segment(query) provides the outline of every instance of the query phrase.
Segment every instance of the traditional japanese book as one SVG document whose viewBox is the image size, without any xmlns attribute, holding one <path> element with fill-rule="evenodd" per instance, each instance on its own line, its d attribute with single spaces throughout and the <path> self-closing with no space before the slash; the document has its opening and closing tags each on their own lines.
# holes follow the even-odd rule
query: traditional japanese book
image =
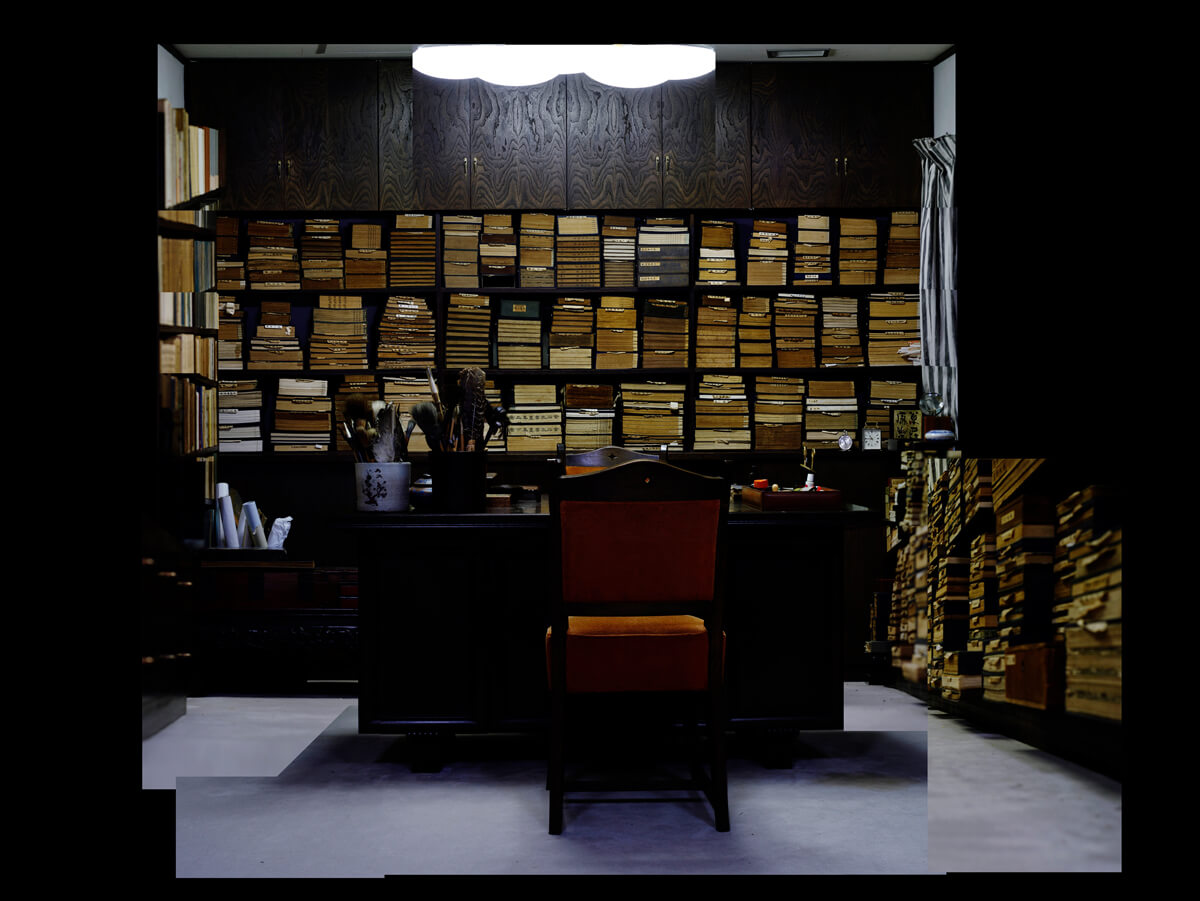
<svg viewBox="0 0 1200 901">
<path fill-rule="evenodd" d="M 746 368 L 770 368 L 774 361 L 774 351 L 772 339 L 772 324 L 771 301 L 770 297 L 748 297 L 742 297 L 737 333 L 739 366 Z"/>
<path fill-rule="evenodd" d="M 665 447 L 682 449 L 684 437 L 683 415 L 685 400 L 685 385 L 677 383 L 653 382 L 621 383 L 620 405 L 622 424 L 622 446 L 632 449 L 655 450 Z"/>
<path fill-rule="evenodd" d="M 363 308 L 361 296 L 320 295 L 318 299 L 318 306 L 313 310 L 312 331 L 309 346 L 309 369 L 364 369 L 369 368 L 367 311 Z"/>
<path fill-rule="evenodd" d="M 482 227 L 482 217 L 475 215 L 444 215 L 442 219 L 442 252 L 443 282 L 446 288 L 480 288 L 479 273 L 479 250 Z"/>
<path fill-rule="evenodd" d="M 737 337 L 738 309 L 729 295 L 702 295 L 696 314 L 696 345 L 695 352 L 696 366 L 702 368 L 734 368 L 737 364 Z"/>
<path fill-rule="evenodd" d="M 651 217 L 642 221 L 638 229 L 637 260 L 638 284 L 643 287 L 652 288 L 686 286 L 689 282 L 690 250 L 690 235 L 682 219 L 667 217 Z"/>
<path fill-rule="evenodd" d="M 739 375 L 704 374 L 700 378 L 694 403 L 693 450 L 750 450 L 752 445 L 750 404 L 743 377 Z"/>
<path fill-rule="evenodd" d="M 596 333 L 595 326 L 595 311 L 591 298 L 569 297 L 558 297 L 552 310 L 549 337 L 549 367 L 553 369 L 592 369 Z"/>
<path fill-rule="evenodd" d="M 753 418 L 754 426 L 754 445 L 756 450 L 799 450 L 803 445 L 804 437 L 803 433 L 805 382 L 803 378 L 791 376 L 768 376 L 758 375 L 755 379 Z"/>
<path fill-rule="evenodd" d="M 396 215 L 393 228 L 389 231 L 387 253 L 388 277 L 387 282 L 389 287 L 435 287 L 437 271 L 436 245 L 437 235 L 430 215 L 421 213 L 402 213 Z M 347 250 L 347 258 L 354 252 L 378 260 L 380 251 L 379 245 L 373 243 L 373 239 L 364 234 L 361 248 L 356 243 L 353 250 Z"/>
<path fill-rule="evenodd" d="M 698 283 L 713 285 L 739 285 L 737 270 L 736 251 L 734 243 L 735 225 L 732 221 L 722 220 L 706 220 L 701 223 L 697 277 Z"/>
<path fill-rule="evenodd" d="M 502 299 L 498 310 L 496 348 L 497 353 L 496 364 L 499 368 L 540 369 L 543 363 L 542 325 L 540 315 L 541 304 L 535 300 L 519 299 Z"/>
<path fill-rule="evenodd" d="M 542 213 L 522 213 L 519 222 L 518 249 L 518 280 L 521 287 L 554 287 L 556 283 L 555 248 L 556 227 L 554 214 Z"/>
<path fill-rule="evenodd" d="M 878 227 L 875 219 L 844 217 L 839 220 L 840 233 L 838 247 L 838 285 L 868 285 L 877 283 L 876 271 L 879 263 L 878 250 Z"/>
<path fill-rule="evenodd" d="M 446 366 L 455 370 L 466 367 L 487 368 L 491 362 L 491 345 L 492 321 L 491 297 L 468 293 L 452 293 L 448 303 L 445 346 Z"/>
<path fill-rule="evenodd" d="M 260 305 L 259 319 L 249 343 L 247 369 L 304 369 L 304 352 L 292 321 L 291 302 L 263 301 Z"/>
<path fill-rule="evenodd" d="M 883 283 L 887 285 L 915 285 L 919 283 L 920 263 L 920 235 L 919 214 L 913 210 L 906 212 L 893 212 L 888 226 L 883 274 Z"/>
<path fill-rule="evenodd" d="M 642 368 L 686 368 L 689 364 L 689 303 L 683 300 L 650 298 L 644 301 L 642 316 Z"/>
<path fill-rule="evenodd" d="M 604 274 L 603 283 L 605 287 L 636 287 L 637 225 L 633 216 L 605 215 L 602 221 L 603 270 Z"/>
<path fill-rule="evenodd" d="M 798 286 L 821 285 L 832 285 L 833 270 L 830 220 L 828 215 L 803 214 L 798 216 L 793 258 L 792 283 Z"/>
</svg>

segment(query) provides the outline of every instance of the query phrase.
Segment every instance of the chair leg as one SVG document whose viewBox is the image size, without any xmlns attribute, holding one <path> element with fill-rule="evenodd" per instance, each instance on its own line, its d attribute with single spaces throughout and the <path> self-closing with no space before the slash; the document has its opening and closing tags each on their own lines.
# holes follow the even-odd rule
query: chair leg
<svg viewBox="0 0 1200 901">
<path fill-rule="evenodd" d="M 564 742 L 564 722 L 565 704 L 563 698 L 556 692 L 552 697 L 550 753 L 549 754 L 547 780 L 549 792 L 549 834 L 558 835 L 563 832 L 563 823 L 565 763 Z"/>
<path fill-rule="evenodd" d="M 713 705 L 709 719 L 710 742 L 712 751 L 711 760 L 710 802 L 713 807 L 715 824 L 718 832 L 730 832 L 730 817 L 727 786 L 727 757 L 723 710 L 721 703 L 718 699 Z"/>
</svg>

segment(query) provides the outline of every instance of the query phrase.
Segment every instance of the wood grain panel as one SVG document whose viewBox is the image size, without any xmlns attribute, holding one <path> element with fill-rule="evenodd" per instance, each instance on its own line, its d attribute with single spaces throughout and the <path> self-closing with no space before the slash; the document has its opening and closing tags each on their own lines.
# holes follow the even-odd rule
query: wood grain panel
<svg viewBox="0 0 1200 901">
<path fill-rule="evenodd" d="M 466 162 L 470 154 L 469 129 L 469 82 L 455 81 L 432 78 L 413 71 L 413 160 L 417 205 L 425 209 L 464 209 L 470 206 L 470 185 Z"/>
<path fill-rule="evenodd" d="M 327 195 L 325 210 L 373 210 L 378 208 L 379 139 L 378 83 L 377 64 L 373 61 L 355 61 L 348 65 L 330 65 L 325 76 L 324 132 L 320 177 Z"/>
<path fill-rule="evenodd" d="M 826 68 L 799 65 L 755 64 L 752 69 L 752 206 L 757 207 L 820 206 L 836 204 L 840 186 L 835 178 L 834 160 L 837 155 L 837 130 L 835 126 L 839 113 L 833 102 L 833 84 Z"/>
<path fill-rule="evenodd" d="M 415 174 L 413 160 L 413 77 L 411 62 L 407 60 L 388 60 L 379 62 L 379 208 L 385 210 L 411 210 L 417 206 Z"/>
<path fill-rule="evenodd" d="M 474 80 L 471 93 L 472 205 L 477 208 L 498 209 L 554 209 L 566 206 L 566 85 L 564 79 L 557 78 L 543 84 L 525 87 L 505 87 Z"/>
<path fill-rule="evenodd" d="M 277 71 L 286 81 L 278 108 L 285 137 L 283 168 L 283 199 L 287 210 L 323 209 L 329 207 L 330 187 L 324 180 L 324 146 L 329 125 L 325 115 L 328 73 L 326 64 L 307 62 L 303 64 L 280 64 Z"/>
<path fill-rule="evenodd" d="M 928 67 L 872 66 L 855 69 L 843 77 L 839 85 L 844 97 L 855 98 L 856 102 L 843 104 L 842 154 L 845 159 L 841 203 L 847 206 L 894 206 L 916 208 L 920 205 L 921 176 L 919 155 L 912 143 L 914 139 L 932 135 L 932 70 Z"/>
<path fill-rule="evenodd" d="M 718 67 L 716 71 L 714 120 L 715 142 L 714 173 L 711 202 L 713 207 L 746 208 L 751 207 L 750 178 L 751 87 L 749 64 L 732 64 Z"/>
<path fill-rule="evenodd" d="M 695 79 L 665 82 L 661 88 L 662 100 L 663 146 L 665 157 L 663 180 L 663 205 L 667 207 L 712 206 L 716 154 L 715 131 L 715 74 L 711 73 Z"/>
<path fill-rule="evenodd" d="M 660 119 L 661 93 L 659 89 L 622 89 L 605 86 L 583 75 L 567 76 L 568 152 L 568 176 L 567 205 L 572 208 L 610 209 L 653 208 L 662 206 L 660 176 L 655 167 L 655 155 L 661 155 Z"/>
</svg>

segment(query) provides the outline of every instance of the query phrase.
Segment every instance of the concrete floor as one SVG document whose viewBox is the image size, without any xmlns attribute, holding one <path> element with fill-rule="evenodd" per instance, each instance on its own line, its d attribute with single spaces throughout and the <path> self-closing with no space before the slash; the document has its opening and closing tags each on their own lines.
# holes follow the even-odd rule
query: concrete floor
<svg viewBox="0 0 1200 901">
<path fill-rule="evenodd" d="M 730 762 L 731 832 L 716 833 L 707 804 L 684 800 L 665 803 L 568 804 L 564 835 L 548 836 L 544 764 L 525 741 L 508 744 L 459 737 L 452 760 L 439 773 L 415 773 L 396 756 L 397 736 L 358 735 L 355 698 L 194 698 L 185 716 L 142 743 L 142 786 L 156 799 L 174 790 L 174 804 L 153 807 L 173 816 L 176 877 L 380 877 L 393 874 L 918 874 L 957 872 L 1120 872 L 1122 785 L 1003 736 L 983 734 L 898 690 L 861 683 L 845 683 L 845 732 L 802 732 L 792 769 L 771 769 L 736 754 Z"/>
</svg>

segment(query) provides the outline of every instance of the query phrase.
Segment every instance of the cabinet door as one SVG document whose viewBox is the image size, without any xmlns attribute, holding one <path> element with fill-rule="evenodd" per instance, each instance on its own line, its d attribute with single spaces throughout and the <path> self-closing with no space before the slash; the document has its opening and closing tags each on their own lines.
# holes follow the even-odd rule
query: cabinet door
<svg viewBox="0 0 1200 901">
<path fill-rule="evenodd" d="M 684 81 L 670 81 L 661 85 L 663 148 L 662 207 L 711 207 L 714 189 L 716 154 L 715 125 L 715 102 L 716 78 L 714 72 L 704 76 Z"/>
<path fill-rule="evenodd" d="M 839 112 L 835 102 L 835 79 L 829 68 L 802 64 L 765 64 L 752 66 L 752 205 L 756 207 L 827 206 L 837 205 L 840 187 L 835 172 L 835 160 L 838 156 L 836 123 Z"/>
<path fill-rule="evenodd" d="M 470 137 L 469 121 L 470 99 L 470 82 L 434 78 L 413 71 L 413 162 L 416 184 L 416 204 L 423 209 L 466 209 L 470 207 L 470 184 L 469 175 Z"/>
<path fill-rule="evenodd" d="M 414 164 L 413 117 L 413 72 L 410 60 L 388 60 L 379 62 L 379 208 L 383 210 L 408 210 L 417 207 L 417 194 Z"/>
<path fill-rule="evenodd" d="M 566 86 L 564 78 L 556 78 L 542 84 L 525 87 L 508 87 L 493 85 L 477 79 L 472 81 L 471 102 L 471 202 L 475 208 L 498 209 L 550 209 L 563 207 L 566 202 L 566 135 L 565 120 Z"/>
<path fill-rule="evenodd" d="M 568 127 L 567 206 L 571 208 L 612 209 L 656 208 L 661 206 L 661 92 L 659 88 L 625 89 L 606 86 L 583 75 L 571 75 L 566 77 Z"/>
<path fill-rule="evenodd" d="M 750 181 L 751 87 L 749 63 L 718 66 L 715 74 L 714 131 L 715 151 L 711 206 L 743 209 L 751 207 Z"/>
</svg>

